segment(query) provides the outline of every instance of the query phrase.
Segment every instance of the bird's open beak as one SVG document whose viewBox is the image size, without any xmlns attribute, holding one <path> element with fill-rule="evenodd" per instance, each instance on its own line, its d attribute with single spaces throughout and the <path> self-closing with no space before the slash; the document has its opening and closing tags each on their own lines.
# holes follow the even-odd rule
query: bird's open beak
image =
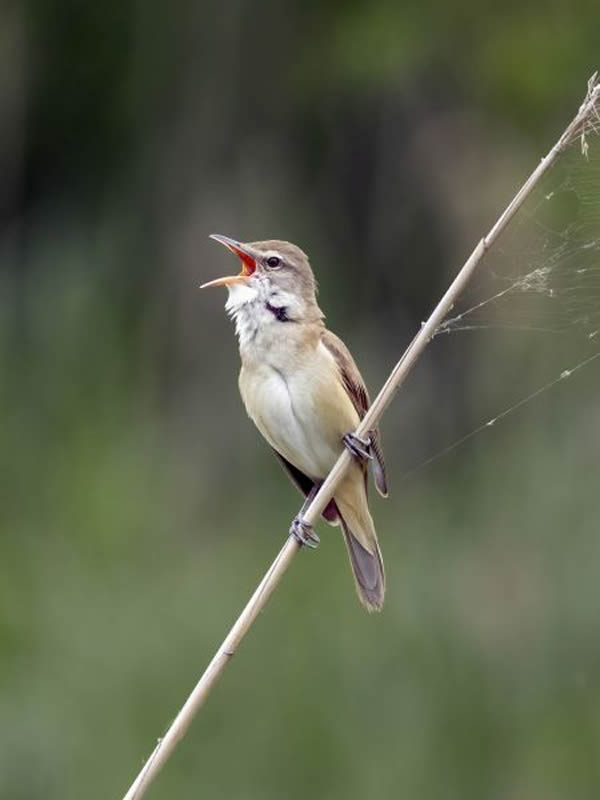
<svg viewBox="0 0 600 800">
<path fill-rule="evenodd" d="M 223 235 L 213 234 L 209 237 L 219 242 L 225 246 L 239 257 L 242 263 L 242 271 L 238 275 L 219 278 L 203 284 L 200 288 L 205 288 L 217 286 L 227 286 L 244 281 L 252 275 L 256 269 L 256 260 L 249 250 L 242 243 Z"/>
</svg>

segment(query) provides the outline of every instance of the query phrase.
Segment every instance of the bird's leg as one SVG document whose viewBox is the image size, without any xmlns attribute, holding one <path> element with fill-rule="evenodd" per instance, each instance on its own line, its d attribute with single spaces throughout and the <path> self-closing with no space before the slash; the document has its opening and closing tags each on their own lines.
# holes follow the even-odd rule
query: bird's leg
<svg viewBox="0 0 600 800">
<path fill-rule="evenodd" d="M 314 549 L 319 546 L 320 541 L 319 537 L 314 530 L 313 526 L 307 523 L 299 516 L 296 516 L 292 522 L 289 532 L 299 543 L 301 545 Z"/>
<path fill-rule="evenodd" d="M 320 542 L 320 539 L 314 530 L 313 526 L 305 522 L 303 518 L 304 513 L 311 503 L 323 483 L 319 482 L 314 484 L 307 496 L 303 505 L 299 512 L 292 522 L 289 532 L 299 543 L 313 549 L 317 547 Z"/>
<path fill-rule="evenodd" d="M 350 432 L 345 434 L 342 438 L 343 443 L 353 457 L 355 459 L 360 463 L 364 463 L 369 460 L 373 460 L 371 437 L 364 439 L 358 436 L 354 432 Z"/>
</svg>

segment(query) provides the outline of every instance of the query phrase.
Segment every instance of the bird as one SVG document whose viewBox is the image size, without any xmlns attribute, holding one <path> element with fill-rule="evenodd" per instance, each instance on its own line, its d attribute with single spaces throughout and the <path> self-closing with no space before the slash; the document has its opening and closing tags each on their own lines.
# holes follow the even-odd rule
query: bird
<svg viewBox="0 0 600 800">
<path fill-rule="evenodd" d="M 368 437 L 359 437 L 354 433 L 370 404 L 369 394 L 354 359 L 342 340 L 326 328 L 323 314 L 317 302 L 317 286 L 308 257 L 298 246 L 283 240 L 242 242 L 220 234 L 212 234 L 211 238 L 222 244 L 241 260 L 241 273 L 205 282 L 200 288 L 223 286 L 229 290 L 225 308 L 235 324 L 241 360 L 239 390 L 247 413 L 269 445 L 294 484 L 305 496 L 304 504 L 291 524 L 290 532 L 302 546 L 317 547 L 320 538 L 302 516 L 345 447 L 350 451 L 353 461 L 321 515 L 329 524 L 341 527 L 359 599 L 368 611 L 380 611 L 383 605 L 385 590 L 384 564 L 367 497 L 367 464 L 371 465 L 375 486 L 382 497 L 388 494 L 385 463 L 378 429 L 370 431 Z"/>
</svg>

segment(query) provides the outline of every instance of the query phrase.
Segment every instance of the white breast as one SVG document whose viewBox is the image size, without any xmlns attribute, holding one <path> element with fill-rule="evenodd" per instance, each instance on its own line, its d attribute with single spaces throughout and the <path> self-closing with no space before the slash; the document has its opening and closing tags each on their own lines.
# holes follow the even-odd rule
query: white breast
<svg viewBox="0 0 600 800">
<path fill-rule="evenodd" d="M 324 479 L 342 451 L 341 436 L 356 427 L 358 417 L 337 376 L 337 371 L 329 353 L 320 345 L 310 358 L 299 362 L 291 357 L 285 365 L 268 363 L 268 359 L 249 368 L 243 368 L 240 377 L 240 388 L 248 413 L 269 443 L 289 461 L 313 479 Z"/>
</svg>

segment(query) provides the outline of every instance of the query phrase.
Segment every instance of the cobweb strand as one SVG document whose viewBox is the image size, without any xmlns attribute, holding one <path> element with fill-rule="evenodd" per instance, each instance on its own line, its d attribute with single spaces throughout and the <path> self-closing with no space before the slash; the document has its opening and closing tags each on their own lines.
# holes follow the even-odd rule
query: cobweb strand
<svg viewBox="0 0 600 800">
<path fill-rule="evenodd" d="M 417 473 L 446 456 L 480 433 L 495 426 L 509 415 L 525 406 L 545 392 L 567 379 L 593 362 L 600 357 L 600 350 L 573 366 L 564 370 L 556 377 L 498 414 L 491 418 L 416 466 L 407 471 L 401 476 L 401 480 L 407 480 L 411 478 Z"/>
</svg>

